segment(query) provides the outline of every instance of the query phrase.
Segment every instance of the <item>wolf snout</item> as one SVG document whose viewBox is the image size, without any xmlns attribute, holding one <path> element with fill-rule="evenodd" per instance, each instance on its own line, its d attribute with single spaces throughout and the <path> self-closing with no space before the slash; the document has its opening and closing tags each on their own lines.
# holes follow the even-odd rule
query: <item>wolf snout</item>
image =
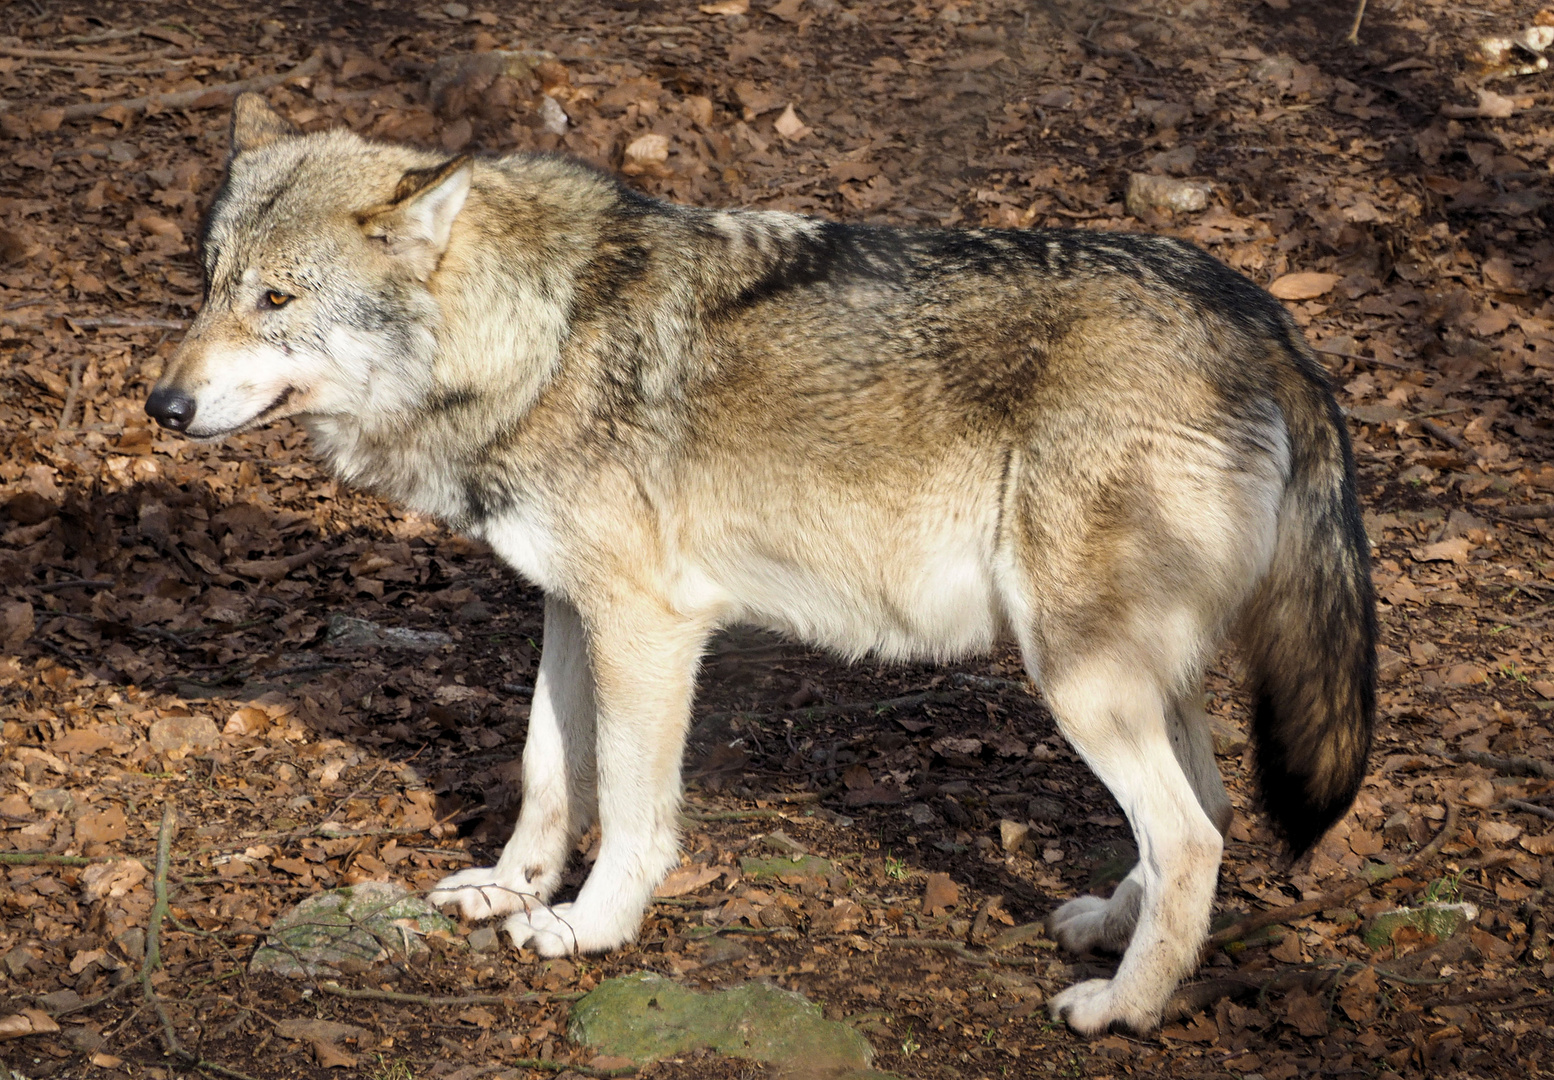
<svg viewBox="0 0 1554 1080">
<path fill-rule="evenodd" d="M 163 427 L 181 432 L 186 430 L 193 421 L 196 411 L 196 402 L 190 394 L 175 388 L 156 388 L 150 393 L 144 410 Z"/>
</svg>

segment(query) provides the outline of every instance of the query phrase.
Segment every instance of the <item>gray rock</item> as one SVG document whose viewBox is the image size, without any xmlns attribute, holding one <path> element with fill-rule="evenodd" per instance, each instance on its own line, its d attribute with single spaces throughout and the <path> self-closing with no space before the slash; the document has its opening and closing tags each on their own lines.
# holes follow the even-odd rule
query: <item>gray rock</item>
<svg viewBox="0 0 1554 1080">
<path fill-rule="evenodd" d="M 1179 214 L 1206 210 L 1212 187 L 1208 182 L 1179 180 L 1170 177 L 1135 173 L 1130 175 L 1125 195 L 1126 208 L 1133 216 L 1144 216 L 1147 212 L 1168 210 Z"/>
<path fill-rule="evenodd" d="M 935 824 L 941 820 L 936 812 L 931 807 L 924 803 L 919 802 L 907 805 L 904 809 L 904 813 L 913 824 L 919 826 L 927 826 Z"/>
<path fill-rule="evenodd" d="M 467 942 L 471 950 L 477 953 L 485 953 L 496 951 L 501 943 L 496 930 L 489 926 L 481 926 L 471 931 L 467 938 Z"/>
<path fill-rule="evenodd" d="M 55 812 L 63 814 L 69 813 L 75 806 L 74 798 L 69 792 L 62 789 L 44 789 L 33 792 L 29 799 L 29 803 L 32 808 L 41 812 Z"/>
<path fill-rule="evenodd" d="M 220 733 L 211 718 L 203 716 L 172 716 L 157 720 L 150 726 L 149 739 L 152 750 L 172 760 L 179 760 L 189 755 L 212 749 L 220 744 Z"/>
<path fill-rule="evenodd" d="M 574 1005 L 569 1035 L 575 1042 L 642 1063 L 706 1048 L 732 1056 L 778 1065 L 799 1065 L 817 1076 L 869 1068 L 873 1050 L 861 1034 L 844 1024 L 825 1019 L 819 1006 L 796 993 L 758 982 L 707 994 L 686 988 L 654 972 L 642 972 L 606 981 Z"/>
<path fill-rule="evenodd" d="M 339 648 L 389 648 L 410 651 L 431 651 L 454 642 L 448 634 L 438 631 L 423 631 L 400 627 L 387 627 L 374 622 L 337 613 L 330 616 L 326 629 L 325 640 L 327 644 Z"/>
<path fill-rule="evenodd" d="M 391 959 L 404 959 L 429 950 L 420 937 L 436 931 L 451 931 L 455 924 L 424 900 L 392 882 L 370 882 L 321 893 L 306 899 L 273 923 L 266 943 L 257 950 L 249 966 L 252 973 L 266 972 L 291 977 L 339 976 L 344 968 L 356 969 Z"/>
</svg>

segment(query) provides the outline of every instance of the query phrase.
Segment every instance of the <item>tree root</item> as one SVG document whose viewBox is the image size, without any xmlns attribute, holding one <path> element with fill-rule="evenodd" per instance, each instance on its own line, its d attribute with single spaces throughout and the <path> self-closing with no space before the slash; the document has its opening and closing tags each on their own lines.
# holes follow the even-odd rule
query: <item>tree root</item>
<svg viewBox="0 0 1554 1080">
<path fill-rule="evenodd" d="M 1445 822 L 1435 837 L 1427 846 L 1403 862 L 1374 864 L 1366 869 L 1361 876 L 1321 895 L 1289 906 L 1250 914 L 1210 936 L 1208 943 L 1211 947 L 1220 947 L 1243 938 L 1251 933 L 1268 926 L 1284 924 L 1336 907 L 1369 888 L 1413 870 L 1426 863 L 1436 855 L 1455 831 L 1458 817 L 1456 804 L 1448 803 Z"/>
</svg>

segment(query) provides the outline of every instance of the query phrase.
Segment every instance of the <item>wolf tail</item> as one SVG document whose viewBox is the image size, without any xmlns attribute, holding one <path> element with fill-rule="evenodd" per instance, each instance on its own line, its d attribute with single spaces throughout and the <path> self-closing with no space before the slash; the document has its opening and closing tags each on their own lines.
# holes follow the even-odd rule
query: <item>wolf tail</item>
<svg viewBox="0 0 1554 1080">
<path fill-rule="evenodd" d="M 1306 852 L 1351 805 L 1365 773 L 1374 725 L 1376 621 L 1368 545 L 1357 499 L 1354 461 L 1344 420 L 1327 387 L 1326 374 L 1297 338 L 1287 344 L 1277 397 L 1289 433 L 1290 473 L 1279 510 L 1275 556 L 1241 619 L 1238 636 L 1246 655 L 1254 704 L 1253 739 L 1256 766 L 1265 809 L 1296 855 Z"/>
</svg>

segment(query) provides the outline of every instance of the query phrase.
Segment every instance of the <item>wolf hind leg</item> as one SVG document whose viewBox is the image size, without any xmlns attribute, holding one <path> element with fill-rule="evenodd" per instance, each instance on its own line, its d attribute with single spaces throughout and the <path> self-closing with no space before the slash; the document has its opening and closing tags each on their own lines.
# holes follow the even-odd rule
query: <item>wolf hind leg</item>
<svg viewBox="0 0 1554 1080">
<path fill-rule="evenodd" d="M 519 819 L 495 866 L 465 869 L 442 880 L 428 898 L 436 905 L 454 903 L 468 919 L 483 919 L 525 911 L 548 900 L 558 888 L 573 843 L 590 822 L 594 811 L 596 706 L 586 636 L 577 610 L 563 600 L 546 598 L 541 656 L 523 758 L 523 796 Z"/>
<path fill-rule="evenodd" d="M 1139 862 L 1119 893 L 1124 894 L 1111 911 L 1100 912 L 1094 898 L 1074 910 L 1068 923 L 1090 935 L 1122 934 L 1129 905 L 1137 904 L 1132 935 L 1114 978 L 1083 981 L 1054 997 L 1051 1012 L 1082 1034 L 1093 1035 L 1117 1026 L 1140 1032 L 1153 1028 L 1178 981 L 1195 967 L 1208 925 L 1222 847 L 1221 834 L 1204 809 L 1173 744 L 1168 716 L 1175 708 L 1150 673 L 1151 666 L 1142 656 L 1092 655 L 1056 664 L 1059 672 L 1043 687 L 1064 736 L 1115 796 L 1132 825 L 1139 847 Z"/>
<path fill-rule="evenodd" d="M 1139 863 L 1106 899 L 1088 894 L 1059 906 L 1048 918 L 1049 933 L 1062 947 L 1077 953 L 1092 951 L 1123 953 L 1134 932 L 1144 894 Z M 1167 716 L 1169 738 L 1177 760 L 1188 779 L 1202 808 L 1223 837 L 1230 825 L 1234 812 L 1214 757 L 1209 722 L 1201 703 L 1201 691 L 1195 690 L 1174 698 Z"/>
</svg>

